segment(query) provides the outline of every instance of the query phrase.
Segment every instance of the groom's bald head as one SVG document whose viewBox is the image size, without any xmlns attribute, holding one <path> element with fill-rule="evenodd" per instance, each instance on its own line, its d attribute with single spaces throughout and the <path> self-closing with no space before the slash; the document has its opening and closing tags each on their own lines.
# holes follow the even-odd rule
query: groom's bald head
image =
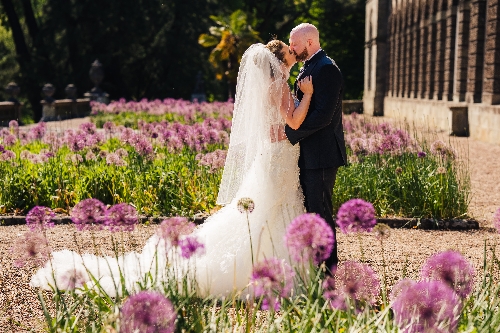
<svg viewBox="0 0 500 333">
<path fill-rule="evenodd" d="M 290 35 L 290 36 L 294 35 L 302 39 L 309 40 L 311 40 L 319 45 L 319 32 L 317 28 L 313 25 L 309 23 L 302 23 L 297 26 L 291 30 Z"/>
<path fill-rule="evenodd" d="M 290 35 L 290 48 L 295 55 L 296 55 L 297 61 L 302 61 L 306 60 L 309 56 L 315 53 L 320 49 L 319 32 L 317 28 L 313 25 L 309 23 L 302 23 L 297 26 L 291 30 Z"/>
</svg>

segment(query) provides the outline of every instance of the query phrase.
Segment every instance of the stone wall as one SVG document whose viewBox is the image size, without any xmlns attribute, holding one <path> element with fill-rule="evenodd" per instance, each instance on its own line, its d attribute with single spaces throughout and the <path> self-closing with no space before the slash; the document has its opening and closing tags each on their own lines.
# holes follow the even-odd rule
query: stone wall
<svg viewBox="0 0 500 333">
<path fill-rule="evenodd" d="M 374 116 L 383 115 L 398 118 L 405 118 L 415 123 L 430 124 L 457 135 L 457 126 L 470 126 L 459 135 L 467 135 L 482 140 L 500 144 L 500 105 L 500 0 L 367 0 L 366 5 L 365 71 L 364 112 Z"/>
</svg>

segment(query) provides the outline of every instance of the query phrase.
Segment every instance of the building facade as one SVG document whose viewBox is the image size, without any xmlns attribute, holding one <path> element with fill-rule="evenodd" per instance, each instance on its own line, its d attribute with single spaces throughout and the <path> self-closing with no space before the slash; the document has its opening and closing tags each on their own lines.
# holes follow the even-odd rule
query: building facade
<svg viewBox="0 0 500 333">
<path fill-rule="evenodd" d="M 393 118 L 404 118 L 411 122 L 437 127 L 457 135 L 469 135 L 476 139 L 500 144 L 500 0 L 367 0 L 366 5 L 365 72 L 363 107 L 366 114 L 383 115 Z"/>
</svg>

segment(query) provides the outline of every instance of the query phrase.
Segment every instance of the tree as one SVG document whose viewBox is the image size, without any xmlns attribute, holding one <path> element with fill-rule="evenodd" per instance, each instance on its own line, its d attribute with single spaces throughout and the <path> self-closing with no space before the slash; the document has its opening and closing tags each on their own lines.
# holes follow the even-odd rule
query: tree
<svg viewBox="0 0 500 333">
<path fill-rule="evenodd" d="M 209 61 L 214 67 L 216 71 L 216 78 L 219 80 L 226 79 L 229 87 L 229 96 L 234 99 L 236 90 L 236 83 L 238 74 L 239 64 L 245 50 L 253 44 L 261 41 L 258 31 L 253 30 L 248 23 L 247 16 L 242 10 L 237 10 L 229 16 L 209 16 L 217 25 L 209 28 L 210 34 L 203 33 L 199 37 L 199 44 L 205 47 L 214 47 L 211 52 L 209 57 Z"/>
</svg>

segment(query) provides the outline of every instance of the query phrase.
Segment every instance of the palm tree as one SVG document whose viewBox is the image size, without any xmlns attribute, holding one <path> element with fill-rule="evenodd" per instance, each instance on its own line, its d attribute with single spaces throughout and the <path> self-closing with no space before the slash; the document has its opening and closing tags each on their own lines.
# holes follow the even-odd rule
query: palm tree
<svg viewBox="0 0 500 333">
<path fill-rule="evenodd" d="M 221 80 L 225 78 L 227 80 L 229 88 L 229 96 L 234 99 L 239 65 L 244 52 L 249 46 L 261 40 L 257 31 L 253 30 L 248 23 L 247 16 L 242 10 L 237 10 L 228 16 L 209 16 L 217 25 L 209 28 L 209 34 L 200 34 L 198 41 L 203 47 L 214 47 L 209 56 L 209 61 L 216 70 L 216 79 Z"/>
</svg>

